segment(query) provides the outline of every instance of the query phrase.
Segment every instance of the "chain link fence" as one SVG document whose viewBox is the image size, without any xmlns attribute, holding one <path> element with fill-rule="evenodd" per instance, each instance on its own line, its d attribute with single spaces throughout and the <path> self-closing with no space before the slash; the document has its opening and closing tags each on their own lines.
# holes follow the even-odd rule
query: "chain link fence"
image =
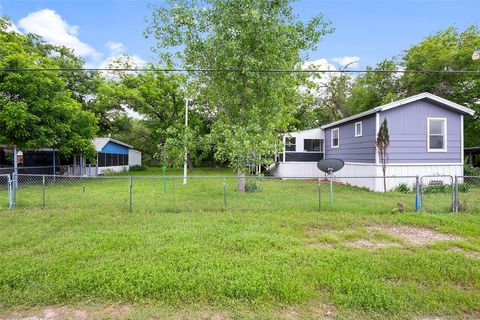
<svg viewBox="0 0 480 320">
<path fill-rule="evenodd" d="M 433 212 L 447 212 L 480 210 L 480 177 L 454 177 L 449 176 L 357 177 L 293 178 L 283 179 L 276 177 L 249 176 L 242 180 L 235 176 L 221 177 L 189 177 L 184 185 L 183 177 L 161 176 L 111 176 L 89 177 L 20 174 L 11 183 L 9 175 L 0 175 L 0 198 L 2 208 L 8 206 L 66 209 L 120 210 L 134 212 L 183 212 L 202 211 L 209 212 L 232 211 L 238 212 L 261 211 L 279 212 L 284 211 L 317 211 L 326 210 L 373 213 L 412 212 L 418 211 Z M 238 192 L 238 183 L 244 184 L 245 192 Z"/>
<path fill-rule="evenodd" d="M 7 174 L 0 174 L 0 209 L 5 208 L 10 208 L 12 205 L 12 201 L 11 197 L 12 195 L 12 191 L 11 176 Z"/>
<path fill-rule="evenodd" d="M 456 205 L 455 209 L 459 212 L 471 212 L 480 210 L 480 176 L 457 176 L 456 179 Z"/>
</svg>

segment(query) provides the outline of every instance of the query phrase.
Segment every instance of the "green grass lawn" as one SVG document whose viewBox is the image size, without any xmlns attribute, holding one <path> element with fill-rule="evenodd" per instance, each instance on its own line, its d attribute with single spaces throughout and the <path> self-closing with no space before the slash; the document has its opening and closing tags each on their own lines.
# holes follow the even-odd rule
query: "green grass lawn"
<svg viewBox="0 0 480 320">
<path fill-rule="evenodd" d="M 240 194 L 235 191 L 235 179 L 191 179 L 185 188 L 180 180 L 168 179 L 165 191 L 163 179 L 148 178 L 149 170 L 142 179 L 133 179 L 133 212 L 129 213 L 129 179 L 122 177 L 84 181 L 46 181 L 46 208 L 42 209 L 42 189 L 38 181 L 21 182 L 17 197 L 18 209 L 0 209 L 0 318 L 41 315 L 52 308 L 67 313 L 80 312 L 90 318 L 103 318 L 268 319 L 353 318 L 410 319 L 418 317 L 475 318 L 480 317 L 480 211 L 471 205 L 468 211 L 456 214 L 413 212 L 414 195 L 397 192 L 384 194 L 335 184 L 335 207 L 328 209 L 327 184 L 321 184 L 321 207 L 318 211 L 318 182 L 301 180 L 258 180 L 259 192 Z M 400 214 L 390 213 L 398 201 L 404 202 L 408 212 Z M 472 203 L 480 198 L 476 189 L 461 195 Z M 200 175 L 225 175 L 225 171 L 199 170 Z M 443 200 L 446 195 L 434 195 Z"/>
</svg>

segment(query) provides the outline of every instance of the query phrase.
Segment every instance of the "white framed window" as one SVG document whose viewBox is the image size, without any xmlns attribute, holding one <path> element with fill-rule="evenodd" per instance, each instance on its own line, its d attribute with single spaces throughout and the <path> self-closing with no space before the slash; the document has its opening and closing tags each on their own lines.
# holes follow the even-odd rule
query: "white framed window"
<svg viewBox="0 0 480 320">
<path fill-rule="evenodd" d="M 447 118 L 427 118 L 427 152 L 447 152 Z"/>
<path fill-rule="evenodd" d="M 331 130 L 331 147 L 334 148 L 338 148 L 339 146 L 339 128 L 336 128 Z"/>
<path fill-rule="evenodd" d="M 289 152 L 293 151 L 294 153 L 296 150 L 296 138 L 294 137 L 286 137 L 285 142 L 285 151 Z"/>
<path fill-rule="evenodd" d="M 355 137 L 359 137 L 362 136 L 363 133 L 362 122 L 356 122 L 355 125 Z"/>
</svg>

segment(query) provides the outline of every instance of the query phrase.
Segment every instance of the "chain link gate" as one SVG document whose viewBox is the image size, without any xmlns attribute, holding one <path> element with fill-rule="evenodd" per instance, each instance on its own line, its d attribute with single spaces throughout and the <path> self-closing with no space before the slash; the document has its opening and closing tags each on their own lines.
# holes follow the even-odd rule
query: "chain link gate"
<svg viewBox="0 0 480 320">
<path fill-rule="evenodd" d="M 453 176 L 447 175 L 427 175 L 420 178 L 420 188 L 422 211 L 427 212 L 455 212 L 455 206 L 456 190 Z"/>
</svg>

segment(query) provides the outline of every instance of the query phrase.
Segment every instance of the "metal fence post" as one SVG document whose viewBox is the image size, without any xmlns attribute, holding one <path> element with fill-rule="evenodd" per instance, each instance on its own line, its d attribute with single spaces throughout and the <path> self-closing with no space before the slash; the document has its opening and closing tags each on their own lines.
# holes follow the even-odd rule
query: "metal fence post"
<svg viewBox="0 0 480 320">
<path fill-rule="evenodd" d="M 226 212 L 227 209 L 227 186 L 226 179 L 224 176 L 223 187 L 224 203 L 224 208 Z"/>
<path fill-rule="evenodd" d="M 13 183 L 10 175 L 9 174 L 7 179 L 8 179 L 7 183 L 8 193 L 9 209 L 13 208 L 13 196 L 12 191 L 13 187 Z"/>
<path fill-rule="evenodd" d="M 130 176 L 129 181 L 129 210 L 131 214 L 132 211 L 132 200 L 133 178 L 134 177 Z"/>
<path fill-rule="evenodd" d="M 331 171 L 329 175 L 330 183 L 330 208 L 333 208 L 333 185 L 332 174 Z"/>
<path fill-rule="evenodd" d="M 421 210 L 421 204 L 420 187 L 420 177 L 418 176 L 416 176 L 415 191 L 415 210 L 416 212 L 420 212 Z"/>
<path fill-rule="evenodd" d="M 45 184 L 45 177 L 43 174 L 42 179 L 42 207 L 45 208 L 46 206 Z"/>
<path fill-rule="evenodd" d="M 16 196 L 18 185 L 18 175 L 15 173 L 13 173 L 12 176 L 12 183 L 11 181 L 12 189 L 12 208 L 15 208 L 16 206 Z"/>
<path fill-rule="evenodd" d="M 423 186 L 423 176 L 421 177 L 420 178 L 419 188 L 420 192 L 420 211 L 424 211 L 423 210 L 425 207 L 425 188 Z"/>
<path fill-rule="evenodd" d="M 453 193 L 453 202 L 452 211 L 455 213 L 457 213 L 459 208 L 458 209 L 459 203 L 459 191 L 458 180 L 458 176 L 455 175 L 454 182 Z"/>
<path fill-rule="evenodd" d="M 317 186 L 318 192 L 318 211 L 321 211 L 321 178 L 319 178 L 318 181 L 318 188 Z"/>
</svg>

